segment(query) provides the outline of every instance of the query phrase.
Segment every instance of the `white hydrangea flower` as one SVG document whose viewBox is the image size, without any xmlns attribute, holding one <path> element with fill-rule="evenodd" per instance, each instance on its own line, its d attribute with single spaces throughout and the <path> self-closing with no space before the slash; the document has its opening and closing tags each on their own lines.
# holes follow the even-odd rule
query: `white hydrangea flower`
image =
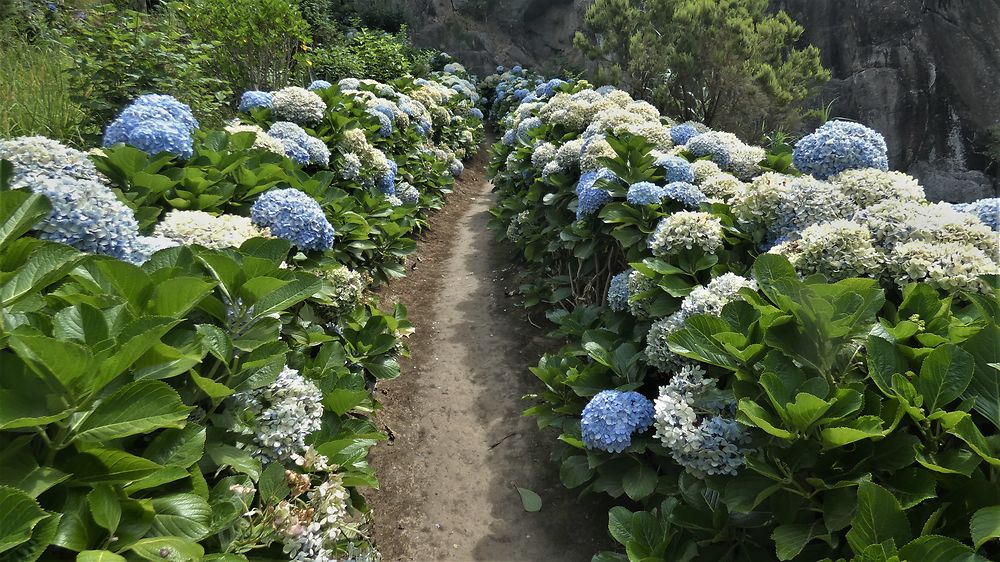
<svg viewBox="0 0 1000 562">
<path fill-rule="evenodd" d="M 538 170 L 542 170 L 551 162 L 556 158 L 557 150 L 556 146 L 548 142 L 543 142 L 536 146 L 531 157 L 532 165 Z"/>
<path fill-rule="evenodd" d="M 884 171 L 873 168 L 847 170 L 834 176 L 829 181 L 835 185 L 863 209 L 884 201 L 892 199 L 903 201 L 925 201 L 925 192 L 916 179 L 906 174 L 895 171 Z"/>
<path fill-rule="evenodd" d="M 318 94 L 301 87 L 290 86 L 274 92 L 273 97 L 272 112 L 278 119 L 290 121 L 299 124 L 309 124 L 321 122 L 327 108 L 325 103 Z"/>
<path fill-rule="evenodd" d="M 937 243 L 922 241 L 913 241 L 897 245 L 892 251 L 889 260 L 890 267 L 895 275 L 897 284 L 901 287 L 913 282 L 925 282 L 936 288 L 950 292 L 965 290 L 973 292 L 988 292 L 988 286 L 978 278 L 983 275 L 1000 273 L 1000 267 L 983 251 L 973 246 L 959 243 Z"/>
<path fill-rule="evenodd" d="M 705 253 L 713 253 L 723 246 L 723 231 L 720 218 L 710 213 L 690 211 L 681 211 L 670 215 L 662 219 L 649 239 L 648 244 L 654 255 L 661 257 L 675 253 L 683 249 L 701 248 Z"/>
<path fill-rule="evenodd" d="M 680 313 L 684 319 L 697 314 L 707 314 L 717 316 L 721 314 L 724 306 L 738 298 L 740 289 L 746 288 L 757 290 L 757 282 L 732 273 L 726 273 L 713 279 L 708 285 L 695 288 L 690 294 L 686 296 L 680 307 Z"/>
<path fill-rule="evenodd" d="M 250 132 L 256 135 L 252 148 L 270 152 L 284 156 L 286 154 L 285 147 L 282 141 L 270 135 L 257 125 L 245 125 L 236 123 L 225 126 L 225 131 L 232 135 L 245 132 Z"/>
<path fill-rule="evenodd" d="M 591 137 L 584 145 L 580 158 L 580 168 L 582 172 L 586 172 L 595 171 L 603 167 L 600 161 L 601 157 L 614 158 L 618 155 L 608 142 L 603 138 L 599 137 Z"/>
<path fill-rule="evenodd" d="M 692 169 L 694 173 L 696 185 L 700 185 L 708 179 L 712 177 L 723 173 L 720 167 L 714 162 L 710 160 L 698 160 L 692 163 Z M 678 152 L 682 151 L 683 147 L 677 147 Z"/>
<path fill-rule="evenodd" d="M 259 237 L 270 237 L 270 231 L 266 228 L 258 228 L 249 218 L 233 215 L 222 215 L 218 217 L 202 211 L 171 210 L 154 229 L 154 236 L 168 238 L 185 245 L 199 245 L 212 249 L 221 249 L 240 246 L 249 239 Z"/>
<path fill-rule="evenodd" d="M 708 177 L 698 184 L 699 188 L 707 197 L 727 203 L 729 203 L 746 189 L 746 185 L 736 177 L 728 173 L 720 173 Z"/>
<path fill-rule="evenodd" d="M 874 247 L 871 234 L 866 226 L 847 220 L 837 220 L 810 226 L 804 230 L 798 240 L 784 243 L 772 248 L 770 252 L 786 256 L 798 272 L 804 275 L 820 273 L 835 281 L 851 277 L 878 277 L 882 274 L 885 263 L 885 255 Z"/>
</svg>

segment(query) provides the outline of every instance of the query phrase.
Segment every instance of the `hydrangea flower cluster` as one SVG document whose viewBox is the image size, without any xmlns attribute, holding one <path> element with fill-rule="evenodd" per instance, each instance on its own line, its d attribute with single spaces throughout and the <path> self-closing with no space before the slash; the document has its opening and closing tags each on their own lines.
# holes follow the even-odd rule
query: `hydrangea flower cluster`
<svg viewBox="0 0 1000 562">
<path fill-rule="evenodd" d="M 132 251 L 126 260 L 136 265 L 141 265 L 150 259 L 152 255 L 159 251 L 181 245 L 177 240 L 159 236 L 138 236 L 132 247 Z"/>
<path fill-rule="evenodd" d="M 643 319 L 650 317 L 650 311 L 651 297 L 645 294 L 656 289 L 657 286 L 653 279 L 638 271 L 634 270 L 630 270 L 627 287 L 628 292 L 627 308 L 634 318 Z"/>
<path fill-rule="evenodd" d="M 955 210 L 960 212 L 967 213 L 977 216 L 983 224 L 995 231 L 1000 230 L 1000 198 L 995 198 L 982 199 L 971 203 L 951 205 Z"/>
<path fill-rule="evenodd" d="M 745 188 L 745 184 L 733 175 L 726 173 L 722 173 L 710 176 L 702 181 L 698 186 L 702 193 L 711 200 L 715 200 L 730 204 Z"/>
<path fill-rule="evenodd" d="M 723 230 L 720 218 L 710 213 L 686 211 L 681 211 L 670 215 L 662 219 L 649 239 L 648 244 L 654 255 L 660 257 L 674 254 L 684 249 L 699 248 L 706 253 L 715 253 L 723 244 Z"/>
<path fill-rule="evenodd" d="M 660 203 L 664 195 L 664 188 L 649 182 L 639 182 L 629 186 L 626 199 L 628 203 L 639 206 L 656 204 Z"/>
<path fill-rule="evenodd" d="M 69 245 L 81 251 L 106 255 L 125 260 L 131 257 L 138 235 L 138 224 L 131 209 L 119 200 L 107 185 L 91 180 L 68 177 L 40 178 L 28 185 L 33 192 L 43 195 L 50 201 L 52 208 L 50 215 L 36 226 L 40 238 Z"/>
<path fill-rule="evenodd" d="M 871 234 L 866 226 L 843 219 L 809 226 L 802 233 L 799 239 L 774 246 L 769 252 L 784 255 L 800 274 L 807 275 L 815 273 L 821 273 L 831 280 L 835 281 L 851 277 L 880 277 L 884 264 L 884 255 L 874 247 Z"/>
<path fill-rule="evenodd" d="M 632 435 L 647 430 L 653 423 L 654 410 L 652 402 L 637 392 L 622 392 L 614 390 L 605 390 L 594 396 L 583 410 L 581 421 L 582 440 L 587 447 L 611 453 L 620 453 L 631 445 Z"/>
<path fill-rule="evenodd" d="M 594 187 L 598 181 L 605 180 L 619 182 L 619 177 L 605 167 L 598 171 L 584 173 L 579 180 L 576 189 L 578 200 L 576 215 L 578 220 L 594 214 L 602 207 L 611 200 L 611 195 L 607 190 Z"/>
<path fill-rule="evenodd" d="M 629 302 L 629 277 L 636 270 L 628 269 L 612 277 L 609 286 L 607 294 L 607 304 L 610 309 L 617 312 L 621 312 L 628 310 Z"/>
<path fill-rule="evenodd" d="M 269 92 L 253 90 L 242 93 L 239 104 L 239 111 L 247 113 L 255 109 L 269 109 L 273 106 L 274 96 Z"/>
<path fill-rule="evenodd" d="M 331 316 L 335 317 L 351 311 L 362 302 L 368 282 L 368 280 L 364 274 L 350 269 L 345 266 L 337 265 L 337 266 L 324 269 L 317 274 L 323 282 L 323 287 L 319 294 L 323 297 L 321 301 Z"/>
<path fill-rule="evenodd" d="M 312 124 L 321 122 L 327 108 L 325 103 L 319 95 L 304 88 L 293 86 L 273 92 L 273 99 L 271 108 L 275 116 L 279 119 L 299 124 Z"/>
<path fill-rule="evenodd" d="M 401 182 L 396 189 L 396 193 L 402 203 L 406 205 L 415 205 L 419 203 L 420 198 L 420 194 L 416 187 L 407 182 Z"/>
<path fill-rule="evenodd" d="M 793 154 L 793 163 L 798 170 L 823 180 L 829 178 L 846 170 L 872 168 L 884 171 L 888 170 L 887 146 L 882 134 L 861 124 L 838 120 L 834 120 L 826 123 L 813 133 L 801 139 L 795 146 Z"/>
<path fill-rule="evenodd" d="M 322 402 L 323 394 L 315 384 L 302 376 L 298 371 L 285 366 L 273 383 L 260 389 L 236 393 L 229 398 L 233 411 L 238 412 L 242 422 L 246 424 L 242 431 L 252 437 L 251 455 L 265 463 L 295 461 L 307 452 L 306 438 L 321 427 L 324 408 Z"/>
<path fill-rule="evenodd" d="M 686 145 L 691 139 L 700 134 L 700 133 L 693 125 L 686 123 L 672 127 L 670 130 L 670 135 L 672 140 L 675 145 Z"/>
<path fill-rule="evenodd" d="M 988 287 L 979 277 L 983 275 L 1000 273 L 1000 267 L 983 251 L 973 246 L 959 243 L 934 243 L 922 241 L 913 241 L 898 245 L 892 250 L 889 261 L 900 287 L 913 282 L 927 283 L 936 288 L 951 292 L 962 290 L 973 292 L 988 292 Z"/>
<path fill-rule="evenodd" d="M 300 508 L 286 500 L 281 501 L 275 509 L 273 525 L 283 540 L 283 550 L 292 562 L 325 562 L 338 560 L 337 552 L 338 548 L 337 541 L 343 536 L 343 524 L 348 515 L 347 508 L 350 496 L 339 475 L 330 475 L 326 481 L 308 490 L 306 507 Z"/>
<path fill-rule="evenodd" d="M 239 247 L 249 239 L 260 237 L 271 237 L 270 230 L 258 228 L 249 218 L 233 215 L 214 216 L 203 211 L 171 210 L 154 229 L 154 236 L 169 239 L 183 245 L 197 245 L 216 250 L 233 247 Z"/>
<path fill-rule="evenodd" d="M 692 183 L 695 181 L 695 175 L 691 165 L 687 160 L 674 155 L 659 154 L 654 163 L 665 170 L 665 183 L 681 182 Z"/>
<path fill-rule="evenodd" d="M 698 209 L 701 205 L 707 201 L 707 197 L 699 188 L 692 184 L 686 182 L 679 181 L 670 183 L 663 187 L 663 193 L 664 197 L 680 202 L 686 207 L 690 209 Z"/>
<path fill-rule="evenodd" d="M 645 355 L 647 364 L 665 373 L 674 371 L 687 364 L 687 360 L 673 353 L 669 348 L 668 338 L 672 334 L 683 328 L 685 319 L 683 315 L 678 312 L 658 320 L 651 325 L 646 337 Z"/>
<path fill-rule="evenodd" d="M 378 181 L 377 186 L 382 193 L 386 195 L 395 195 L 395 188 L 396 176 L 398 172 L 398 166 L 394 161 L 390 160 L 388 161 L 389 169 Z"/>
<path fill-rule="evenodd" d="M 256 125 L 243 125 L 236 123 L 225 126 L 225 129 L 229 134 L 234 135 L 240 133 L 250 132 L 255 134 L 255 139 L 252 148 L 266 151 L 281 155 L 286 155 L 286 151 L 283 142 L 267 133 L 260 127 Z"/>
<path fill-rule="evenodd" d="M 171 153 L 183 159 L 190 158 L 193 154 L 193 132 L 200 126 L 188 106 L 168 95 L 148 94 L 139 97 L 121 112 L 105 131 L 103 146 L 108 147 L 121 143 L 130 145 L 152 155 L 163 153 Z"/>
<path fill-rule="evenodd" d="M 736 136 L 730 133 L 715 131 L 710 131 L 698 135 L 690 139 L 685 145 L 685 149 L 697 158 L 708 157 L 722 169 L 728 168 L 732 162 L 734 149 L 738 149 L 746 146 Z"/>
<path fill-rule="evenodd" d="M 745 458 L 749 451 L 750 438 L 748 432 L 732 418 L 736 403 L 730 398 L 721 398 L 714 382 L 704 379 L 705 371 L 698 366 L 686 365 L 673 375 L 671 382 L 660 388 L 660 393 L 654 403 L 654 415 L 655 435 L 670 452 L 673 459 L 692 475 L 701 478 L 711 475 L 735 475 L 745 463 Z"/>
<path fill-rule="evenodd" d="M 314 80 L 307 86 L 307 90 L 312 91 L 327 89 L 333 87 L 332 83 L 325 80 Z"/>
<path fill-rule="evenodd" d="M 286 155 L 293 160 L 302 165 L 307 165 L 311 164 L 324 167 L 329 165 L 330 151 L 322 140 L 311 136 L 301 127 L 294 123 L 286 121 L 279 121 L 272 124 L 268 131 L 270 136 L 281 141 Z"/>
<path fill-rule="evenodd" d="M 253 205 L 250 212 L 252 221 L 259 226 L 268 228 L 273 235 L 287 240 L 302 250 L 310 251 L 322 251 L 332 248 L 334 240 L 334 229 L 327 219 L 320 205 L 308 195 L 296 189 L 273 189 L 262 194 Z"/>
<path fill-rule="evenodd" d="M 515 243 L 521 241 L 524 237 L 527 231 L 531 214 L 530 211 L 526 210 L 515 216 L 508 226 L 506 233 L 507 239 Z"/>
<path fill-rule="evenodd" d="M 916 179 L 900 172 L 892 171 L 885 171 L 873 168 L 847 170 L 830 178 L 830 182 L 836 186 L 860 208 L 865 208 L 886 200 L 911 201 L 925 201 L 925 192 Z"/>
<path fill-rule="evenodd" d="M 39 136 L 0 139 L 0 159 L 10 161 L 13 166 L 13 173 L 10 186 L 15 189 L 30 187 L 32 183 L 44 178 L 64 178 L 99 180 L 99 175 L 93 163 L 84 152 L 65 146 L 57 141 Z"/>
</svg>

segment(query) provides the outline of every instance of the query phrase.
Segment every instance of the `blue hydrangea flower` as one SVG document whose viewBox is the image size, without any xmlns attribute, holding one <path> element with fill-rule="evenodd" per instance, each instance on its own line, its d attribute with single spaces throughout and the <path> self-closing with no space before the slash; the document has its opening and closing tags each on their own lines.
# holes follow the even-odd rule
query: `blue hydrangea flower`
<svg viewBox="0 0 1000 562">
<path fill-rule="evenodd" d="M 307 137 L 305 147 L 307 151 L 310 163 L 322 167 L 328 167 L 331 153 L 326 144 L 321 139 L 310 136 Z"/>
<path fill-rule="evenodd" d="M 813 133 L 801 139 L 795 146 L 793 154 L 793 163 L 797 169 L 823 181 L 845 170 L 871 168 L 888 171 L 887 145 L 881 133 L 857 123 L 836 120 L 827 122 Z"/>
<path fill-rule="evenodd" d="M 531 93 L 529 90 L 521 88 L 515 91 L 514 94 L 515 99 L 519 100 L 523 100 Z"/>
<path fill-rule="evenodd" d="M 612 92 L 616 91 L 618 89 L 612 85 L 605 85 L 596 89 L 596 92 L 602 96 L 605 96 Z"/>
<path fill-rule="evenodd" d="M 307 89 L 311 91 L 326 89 L 332 87 L 332 85 L 330 82 L 323 80 L 315 80 L 310 83 Z"/>
<path fill-rule="evenodd" d="M 651 426 L 654 418 L 654 407 L 652 402 L 637 392 L 622 392 L 614 390 L 605 390 L 594 396 L 584 409 L 581 420 L 582 440 L 587 447 L 611 453 L 620 453 L 630 446 L 633 433 L 645 431 Z"/>
<path fill-rule="evenodd" d="M 273 235 L 287 240 L 302 250 L 325 251 L 333 246 L 335 232 L 318 203 L 308 195 L 298 190 L 289 188 L 287 189 L 274 189 L 266 192 L 258 198 L 251 208 L 251 219 L 257 226 L 269 228 Z"/>
<path fill-rule="evenodd" d="M 398 172 L 398 166 L 393 160 L 388 160 L 390 170 L 383 177 L 379 178 L 377 185 L 378 189 L 385 195 L 395 195 L 395 186 L 396 176 Z"/>
<path fill-rule="evenodd" d="M 629 309 L 629 278 L 634 270 L 628 269 L 614 276 L 610 283 L 607 296 L 607 302 L 610 309 L 614 311 L 621 312 Z"/>
<path fill-rule="evenodd" d="M 157 119 L 144 121 L 133 128 L 127 135 L 127 143 L 151 155 L 162 153 L 173 153 L 183 159 L 190 158 L 193 154 L 193 139 L 189 131 L 181 124 L 177 122 Z"/>
<path fill-rule="evenodd" d="M 502 65 L 498 65 L 496 68 L 496 72 L 497 74 L 501 74 L 505 72 L 506 68 Z"/>
<path fill-rule="evenodd" d="M 308 165 L 311 160 L 310 153 L 308 148 L 309 136 L 304 129 L 297 124 L 285 121 L 279 121 L 272 124 L 267 133 L 275 138 L 279 139 L 284 147 L 286 155 L 293 160 L 302 165 Z"/>
<path fill-rule="evenodd" d="M 696 186 L 690 183 L 684 182 L 674 182 L 667 185 L 663 188 L 663 195 L 668 198 L 680 202 L 687 207 L 693 209 L 698 209 L 702 203 L 706 202 L 707 198 L 701 190 Z"/>
<path fill-rule="evenodd" d="M 171 153 L 185 159 L 193 155 L 193 132 L 199 126 L 189 107 L 169 95 L 149 94 L 139 97 L 119 114 L 106 129 L 103 145 L 107 147 L 120 143 L 131 145 L 150 154 Z"/>
<path fill-rule="evenodd" d="M 954 209 L 960 212 L 972 214 L 978 216 L 982 223 L 989 227 L 994 231 L 998 231 L 998 222 L 1000 222 L 1000 198 L 993 198 L 980 199 L 971 203 L 951 205 Z"/>
<path fill-rule="evenodd" d="M 399 200 L 406 205 L 418 205 L 420 198 L 420 194 L 416 187 L 408 183 L 403 183 L 397 193 Z"/>
<path fill-rule="evenodd" d="M 390 136 L 393 131 L 393 126 L 392 119 L 374 107 L 366 111 L 366 113 L 376 118 L 379 123 L 379 135 L 384 138 Z"/>
<path fill-rule="evenodd" d="M 474 117 L 479 120 L 483 120 L 484 116 L 483 112 L 478 108 L 473 108 L 470 110 L 470 114 Z"/>
<path fill-rule="evenodd" d="M 530 139 L 529 135 L 530 131 L 534 130 L 542 126 L 543 124 L 540 118 L 536 117 L 531 117 L 523 120 L 517 127 L 517 137 L 526 142 Z"/>
<path fill-rule="evenodd" d="M 726 144 L 722 143 L 718 136 L 710 134 L 699 134 L 688 141 L 685 146 L 688 151 L 698 158 L 708 157 L 723 169 L 727 169 L 732 160 L 730 149 Z"/>
<path fill-rule="evenodd" d="M 682 182 L 693 183 L 695 179 L 694 171 L 690 163 L 686 160 L 680 157 L 671 155 L 664 155 L 655 162 L 656 165 L 663 168 L 666 173 L 665 179 L 666 183 Z"/>
<path fill-rule="evenodd" d="M 516 65 L 511 69 L 511 73 L 517 75 L 522 73 L 523 69 L 520 65 Z"/>
<path fill-rule="evenodd" d="M 663 188 L 652 183 L 648 182 L 638 182 L 630 186 L 628 190 L 626 198 L 629 204 L 640 206 L 660 203 L 664 195 Z"/>
<path fill-rule="evenodd" d="M 595 213 L 611 200 L 611 194 L 605 190 L 592 188 L 577 189 L 578 200 L 578 204 L 576 212 L 577 219 L 582 219 Z"/>
<path fill-rule="evenodd" d="M 250 90 L 243 93 L 240 99 L 239 107 L 239 111 L 244 112 L 248 112 L 254 109 L 264 109 L 271 108 L 273 101 L 273 95 L 268 92 L 254 90 Z"/>
<path fill-rule="evenodd" d="M 465 169 L 462 161 L 456 158 L 452 160 L 449 164 L 449 171 L 452 176 L 457 178 L 463 174 Z"/>
<path fill-rule="evenodd" d="M 535 90 L 535 95 L 542 98 L 548 98 L 554 96 L 556 89 L 560 86 L 567 83 L 566 81 L 556 78 L 555 78 L 538 86 Z"/>
<path fill-rule="evenodd" d="M 131 256 L 138 234 L 138 224 L 131 209 L 119 200 L 110 188 L 96 181 L 66 177 L 42 178 L 30 184 L 31 190 L 45 196 L 53 206 L 50 215 L 36 226 L 40 238 L 69 245 L 81 251 L 105 255 L 124 260 Z"/>
<path fill-rule="evenodd" d="M 513 146 L 516 136 L 516 130 L 510 129 L 506 131 L 501 139 L 501 143 L 505 146 Z"/>
<path fill-rule="evenodd" d="M 686 123 L 675 126 L 670 129 L 670 136 L 675 145 L 686 145 L 691 139 L 699 134 L 698 130 L 692 125 Z"/>
</svg>

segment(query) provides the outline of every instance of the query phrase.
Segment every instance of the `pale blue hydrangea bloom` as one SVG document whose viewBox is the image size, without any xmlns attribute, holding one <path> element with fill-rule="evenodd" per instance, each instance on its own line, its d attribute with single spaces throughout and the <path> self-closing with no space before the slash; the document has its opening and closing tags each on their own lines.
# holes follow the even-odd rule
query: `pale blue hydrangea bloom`
<svg viewBox="0 0 1000 562">
<path fill-rule="evenodd" d="M 685 146 L 686 149 L 698 158 L 708 157 L 723 169 L 727 168 L 730 165 L 732 158 L 729 146 L 725 143 L 716 135 L 704 133 L 691 138 Z"/>
<path fill-rule="evenodd" d="M 279 121 L 272 124 L 268 131 L 269 135 L 280 140 L 288 157 L 302 165 L 314 164 L 325 167 L 329 164 L 330 151 L 321 140 L 311 136 L 301 127 L 295 123 L 284 121 Z"/>
<path fill-rule="evenodd" d="M 46 197 L 52 205 L 52 212 L 36 226 L 40 238 L 69 245 L 81 251 L 105 255 L 124 260 L 131 256 L 138 234 L 138 224 L 131 209 L 119 200 L 110 188 L 96 181 L 63 177 L 50 178 L 40 178 L 29 185 L 31 190 Z"/>
<path fill-rule="evenodd" d="M 586 188 L 577 190 L 578 196 L 578 204 L 576 212 L 577 220 L 594 214 L 602 208 L 607 203 L 611 200 L 611 195 L 606 190 L 593 188 Z"/>
<path fill-rule="evenodd" d="M 330 82 L 323 80 L 313 80 L 306 89 L 312 91 L 326 89 L 332 87 L 332 85 Z"/>
<path fill-rule="evenodd" d="M 389 170 L 383 177 L 379 178 L 377 185 L 378 189 L 385 195 L 395 195 L 395 188 L 396 176 L 398 172 L 398 166 L 394 161 L 390 160 L 388 162 L 389 166 Z"/>
<path fill-rule="evenodd" d="M 335 232 L 318 203 L 308 195 L 298 190 L 289 188 L 287 189 L 274 189 L 266 192 L 251 206 L 251 219 L 259 226 L 269 228 L 273 235 L 287 240 L 302 250 L 324 251 L 333 246 Z"/>
<path fill-rule="evenodd" d="M 531 92 L 527 89 L 522 88 L 514 91 L 514 95 L 515 99 L 520 100 L 524 100 Z"/>
<path fill-rule="evenodd" d="M 138 236 L 132 247 L 132 252 L 127 258 L 128 261 L 136 265 L 141 265 L 150 259 L 152 255 L 159 251 L 181 245 L 179 242 L 173 239 L 161 236 Z"/>
<path fill-rule="evenodd" d="M 309 156 L 310 162 L 315 165 L 322 167 L 328 167 L 331 153 L 325 142 L 316 137 L 308 136 L 305 147 Z"/>
<path fill-rule="evenodd" d="M 498 65 L 495 70 L 497 74 L 501 74 L 504 73 L 506 69 L 505 68 L 503 65 Z"/>
<path fill-rule="evenodd" d="M 517 75 L 523 73 L 523 69 L 521 65 L 516 65 L 511 69 L 511 73 Z"/>
<path fill-rule="evenodd" d="M 634 270 L 628 269 L 614 276 L 610 283 L 607 296 L 607 302 L 610 309 L 617 312 L 622 312 L 629 309 L 629 278 Z"/>
<path fill-rule="evenodd" d="M 626 199 L 630 204 L 639 206 L 656 204 L 660 203 L 664 195 L 663 188 L 652 183 L 648 182 L 638 182 L 630 186 L 628 190 Z"/>
<path fill-rule="evenodd" d="M 552 97 L 556 93 L 556 89 L 567 82 L 558 78 L 554 78 L 545 83 L 542 84 L 537 87 L 534 92 L 537 97 L 546 98 Z"/>
<path fill-rule="evenodd" d="M 465 169 L 464 165 L 462 161 L 456 158 L 452 160 L 449 164 L 449 172 L 452 176 L 457 178 L 463 174 Z"/>
<path fill-rule="evenodd" d="M 824 180 L 846 170 L 872 168 L 888 171 L 887 146 L 883 136 L 879 132 L 857 123 L 837 120 L 827 122 L 813 133 L 801 139 L 795 146 L 793 154 L 793 163 L 798 170 Z"/>
<path fill-rule="evenodd" d="M 42 178 L 56 178 L 69 177 L 79 179 L 95 179 L 99 177 L 98 171 L 86 153 L 63 145 L 57 141 L 39 136 L 21 137 L 7 140 L 0 139 L 0 159 L 10 161 L 13 166 L 13 175 L 11 179 L 11 186 L 16 189 L 30 187 L 31 183 Z"/>
<path fill-rule="evenodd" d="M 602 96 L 605 96 L 617 90 L 616 86 L 610 85 L 605 85 L 597 88 L 596 92 Z"/>
<path fill-rule="evenodd" d="M 695 175 L 691 164 L 686 160 L 680 157 L 671 155 L 663 155 L 654 162 L 656 166 L 663 168 L 666 173 L 664 182 L 668 183 L 681 182 L 694 183 L 695 179 Z"/>
<path fill-rule="evenodd" d="M 698 187 L 690 183 L 677 181 L 669 184 L 662 188 L 663 196 L 681 203 L 687 207 L 693 209 L 698 209 L 702 203 L 706 202 L 707 198 Z"/>
<path fill-rule="evenodd" d="M 382 112 L 375 108 L 370 109 L 366 110 L 366 113 L 376 118 L 379 123 L 379 135 L 384 138 L 393 134 L 393 126 L 392 119 Z"/>
<path fill-rule="evenodd" d="M 700 133 L 694 126 L 686 123 L 672 127 L 670 130 L 671 139 L 675 145 L 686 145 L 689 141 Z"/>
<path fill-rule="evenodd" d="M 484 115 L 482 111 L 478 108 L 473 108 L 470 110 L 470 114 L 475 118 L 479 120 L 483 120 L 484 119 Z"/>
<path fill-rule="evenodd" d="M 631 445 L 632 435 L 637 432 L 641 433 L 652 425 L 654 417 L 654 408 L 652 402 L 637 392 L 623 392 L 615 390 L 606 390 L 595 395 L 583 410 L 581 421 L 582 440 L 587 447 L 611 453 L 620 453 Z"/>
<path fill-rule="evenodd" d="M 397 194 L 402 204 L 409 205 L 418 205 L 420 198 L 420 194 L 416 187 L 408 183 L 404 182 L 397 191 Z"/>
<path fill-rule="evenodd" d="M 190 158 L 193 154 L 193 132 L 199 126 L 189 107 L 168 95 L 148 94 L 139 97 L 119 114 L 106 129 L 103 145 L 107 147 L 120 143 L 128 144 L 152 155 L 164 152 L 174 154 L 183 159 Z"/>
<path fill-rule="evenodd" d="M 244 92 L 241 96 L 239 106 L 239 111 L 244 112 L 249 112 L 254 109 L 270 109 L 273 103 L 273 95 L 269 92 L 254 90 Z"/>
<path fill-rule="evenodd" d="M 998 222 L 1000 222 L 1000 198 L 987 198 L 964 204 L 953 204 L 952 207 L 956 210 L 960 212 L 972 214 L 978 216 L 981 222 L 989 227 L 994 231 L 998 231 Z"/>
</svg>

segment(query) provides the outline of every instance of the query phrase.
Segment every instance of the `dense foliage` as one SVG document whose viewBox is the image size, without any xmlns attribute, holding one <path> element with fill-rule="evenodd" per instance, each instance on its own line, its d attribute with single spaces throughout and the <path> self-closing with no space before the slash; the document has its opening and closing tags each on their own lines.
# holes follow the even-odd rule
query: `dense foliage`
<svg viewBox="0 0 1000 562">
<path fill-rule="evenodd" d="M 855 123 L 834 120 L 796 144 L 766 151 L 696 122 L 676 123 L 619 89 L 536 77 L 518 67 L 482 82 L 503 137 L 493 148 L 490 170 L 499 199 L 492 221 L 498 236 L 516 246 L 525 271 L 522 291 L 527 307 L 544 307 L 566 347 L 543 357 L 533 372 L 545 384 L 526 413 L 560 432 L 555 454 L 565 486 L 619 498 L 609 515 L 609 529 L 625 553 L 600 553 L 594 560 L 793 560 L 918 561 L 987 560 L 1000 558 L 1000 409 L 1000 318 L 996 198 L 962 206 L 927 202 L 916 179 L 887 169 L 885 142 L 877 132 Z"/>
<path fill-rule="evenodd" d="M 272 103 L 269 108 L 249 104 L 238 122 L 218 131 L 201 125 L 189 106 L 168 95 L 142 95 L 121 111 L 105 130 L 104 147 L 87 154 L 41 137 L 0 138 L 0 362 L 0 467 L 0 558 L 15 560 L 379 560 L 365 529 L 370 512 L 359 489 L 378 485 L 366 453 L 383 435 L 369 417 L 380 407 L 372 392 L 375 382 L 399 376 L 398 356 L 407 353 L 403 338 L 413 330 L 400 304 L 384 312 L 368 288 L 374 282 L 403 275 L 401 260 L 415 249 L 410 235 L 425 224 L 427 210 L 438 207 L 482 134 L 473 84 L 443 71 L 429 81 L 400 77 L 395 87 L 369 80 L 312 84 L 318 93 L 297 86 L 243 97 Z"/>
<path fill-rule="evenodd" d="M 614 84 L 625 83 L 631 94 L 651 101 L 666 114 L 683 121 L 697 120 L 714 127 L 731 131 L 745 137 L 774 129 L 796 130 L 803 111 L 802 104 L 814 97 L 817 88 L 831 76 L 821 65 L 818 50 L 812 46 L 796 48 L 804 29 L 783 11 L 772 13 L 766 0 L 597 0 L 587 10 L 585 32 L 577 32 L 575 44 L 588 58 L 597 63 L 599 79 Z"/>
</svg>

